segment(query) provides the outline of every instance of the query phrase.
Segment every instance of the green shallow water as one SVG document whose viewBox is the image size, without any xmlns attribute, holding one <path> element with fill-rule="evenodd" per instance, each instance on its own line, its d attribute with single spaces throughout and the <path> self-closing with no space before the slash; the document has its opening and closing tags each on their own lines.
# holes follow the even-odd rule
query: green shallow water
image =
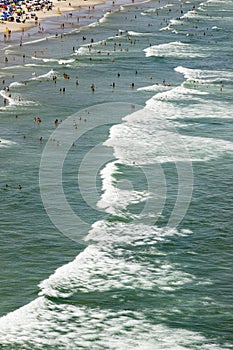
<svg viewBox="0 0 233 350">
<path fill-rule="evenodd" d="M 221 3 L 217 1 L 187 3 L 173 0 L 131 5 L 106 16 L 96 27 L 85 27 L 71 34 L 25 45 L 9 47 L 5 53 L 9 56 L 8 66 L 1 64 L 0 75 L 10 87 L 10 92 L 1 90 L 0 126 L 1 130 L 0 157 L 1 161 L 0 176 L 1 211 L 0 270 L 0 348 L 5 349 L 133 349 L 196 349 L 201 350 L 232 349 L 232 149 L 232 49 L 228 38 L 231 33 L 232 1 Z M 171 217 L 180 224 L 172 230 L 167 226 Z M 168 30 L 159 30 L 175 20 Z M 33 120 L 39 116 L 42 121 L 39 125 Z M 51 202 L 43 203 L 46 193 Z M 54 124 L 56 117 L 60 121 L 57 129 Z M 91 51 L 87 46 L 94 38 Z M 95 93 L 91 92 L 90 85 L 95 85 Z M 63 73 L 69 74 L 70 79 L 64 79 Z M 7 107 L 3 105 L 3 98 L 7 98 Z M 18 184 L 22 185 L 22 191 L 17 190 Z M 62 156 L 68 146 L 63 163 Z M 32 58 L 36 50 L 37 59 Z M 22 62 L 23 53 L 27 59 Z M 178 210 L 173 211 L 177 202 Z M 101 10 L 95 14 L 102 16 Z"/>
</svg>

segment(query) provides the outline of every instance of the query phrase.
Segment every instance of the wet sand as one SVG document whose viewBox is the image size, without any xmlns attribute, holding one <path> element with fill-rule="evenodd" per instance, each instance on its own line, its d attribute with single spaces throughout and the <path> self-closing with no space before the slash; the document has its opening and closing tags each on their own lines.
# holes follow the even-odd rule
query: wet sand
<svg viewBox="0 0 233 350">
<path fill-rule="evenodd" d="M 24 23 L 20 23 L 4 21 L 0 22 L 0 33 L 4 33 L 8 36 L 10 31 L 10 33 L 19 32 L 23 32 L 29 29 L 34 27 L 38 27 L 48 18 L 57 16 L 61 16 L 63 13 L 78 10 L 84 7 L 89 7 L 94 8 L 92 7 L 96 5 L 105 3 L 105 0 L 75 0 L 63 1 L 53 0 L 53 7 L 50 11 L 45 10 L 35 11 L 38 18 L 37 22 L 36 20 L 31 18 Z M 30 14 L 26 9 L 26 13 Z"/>
</svg>

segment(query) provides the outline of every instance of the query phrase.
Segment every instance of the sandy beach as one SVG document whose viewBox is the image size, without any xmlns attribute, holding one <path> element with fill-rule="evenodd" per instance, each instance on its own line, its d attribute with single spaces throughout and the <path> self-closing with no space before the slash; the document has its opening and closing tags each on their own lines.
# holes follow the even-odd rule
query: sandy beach
<svg viewBox="0 0 233 350">
<path fill-rule="evenodd" d="M 48 11 L 47 9 L 36 11 L 37 20 L 30 18 L 25 21 L 25 23 L 21 23 L 5 21 L 0 21 L 0 33 L 6 33 L 7 36 L 9 33 L 24 31 L 33 27 L 39 27 L 42 21 L 45 21 L 47 18 L 61 15 L 65 12 L 71 12 L 80 9 L 84 7 L 89 7 L 93 8 L 94 6 L 100 4 L 102 4 L 106 1 L 100 0 L 78 0 L 62 1 L 54 0 L 52 9 Z M 27 9 L 24 4 L 22 7 L 25 11 L 30 17 L 30 13 Z M 4 9 L 1 9 L 0 14 L 2 13 Z"/>
</svg>

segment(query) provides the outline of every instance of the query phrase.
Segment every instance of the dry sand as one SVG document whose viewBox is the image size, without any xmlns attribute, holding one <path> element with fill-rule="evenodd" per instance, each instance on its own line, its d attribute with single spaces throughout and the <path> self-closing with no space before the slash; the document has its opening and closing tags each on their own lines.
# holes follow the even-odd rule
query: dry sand
<svg viewBox="0 0 233 350">
<path fill-rule="evenodd" d="M 8 30 L 12 32 L 20 31 L 24 31 L 30 28 L 35 27 L 47 18 L 54 16 L 59 16 L 65 12 L 71 12 L 75 10 L 81 9 L 83 7 L 92 7 L 96 5 L 101 4 L 105 2 L 104 0 L 63 0 L 59 1 L 57 0 L 53 0 L 53 9 L 48 11 L 44 10 L 36 11 L 36 15 L 38 16 L 38 23 L 35 23 L 35 19 L 28 19 L 25 23 L 7 22 L 9 21 L 0 22 L 0 33 L 8 33 Z M 30 12 L 24 11 L 30 15 Z M 0 13 L 1 15 L 1 10 Z"/>
</svg>

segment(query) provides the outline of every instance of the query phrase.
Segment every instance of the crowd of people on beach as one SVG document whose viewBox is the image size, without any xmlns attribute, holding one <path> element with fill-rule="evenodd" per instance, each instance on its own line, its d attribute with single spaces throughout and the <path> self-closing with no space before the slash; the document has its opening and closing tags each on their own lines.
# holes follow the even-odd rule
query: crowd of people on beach
<svg viewBox="0 0 233 350">
<path fill-rule="evenodd" d="M 0 2 L 0 6 L 1 12 L 0 19 L 2 23 L 9 22 L 24 23 L 28 20 L 33 20 L 38 21 L 37 11 L 48 11 L 52 10 L 53 6 L 53 2 L 50 0 L 4 0 Z"/>
</svg>

